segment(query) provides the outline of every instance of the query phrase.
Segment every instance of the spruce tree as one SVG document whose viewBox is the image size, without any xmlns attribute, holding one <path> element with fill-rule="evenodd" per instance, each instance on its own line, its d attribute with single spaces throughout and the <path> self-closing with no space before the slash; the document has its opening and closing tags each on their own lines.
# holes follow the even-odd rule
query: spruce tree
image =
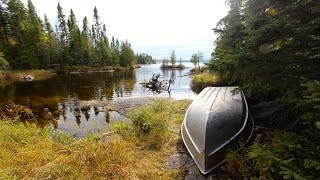
<svg viewBox="0 0 320 180">
<path fill-rule="evenodd" d="M 44 58 L 47 65 L 44 66 L 47 66 L 49 68 L 53 64 L 58 64 L 59 62 L 59 49 L 58 40 L 56 39 L 56 35 L 46 15 L 44 15 L 44 28 L 45 34 L 44 43 L 45 53 L 46 51 Z"/>
</svg>

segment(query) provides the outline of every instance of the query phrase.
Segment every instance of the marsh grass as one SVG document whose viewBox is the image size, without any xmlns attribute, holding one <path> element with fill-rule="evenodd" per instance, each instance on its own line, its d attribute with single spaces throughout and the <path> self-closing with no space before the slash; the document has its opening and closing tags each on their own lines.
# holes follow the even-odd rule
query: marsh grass
<svg viewBox="0 0 320 180">
<path fill-rule="evenodd" d="M 179 128 L 184 116 L 184 114 L 190 102 L 186 101 L 157 100 L 150 106 L 132 110 L 130 118 L 143 122 L 148 122 L 151 130 L 147 133 L 142 131 L 140 126 L 133 123 L 127 124 L 115 124 L 113 127 L 114 133 L 98 134 L 91 134 L 85 139 L 74 139 L 68 134 L 54 131 L 49 128 L 40 129 L 34 125 L 30 124 L 16 123 L 10 120 L 0 120 L 0 179 L 101 179 L 183 179 L 185 172 L 183 169 L 177 170 L 169 170 L 167 166 L 167 161 L 169 156 L 177 152 L 177 146 L 180 142 L 180 138 Z M 144 117 L 144 113 L 149 114 Z M 165 121 L 164 125 L 160 124 Z"/>
<path fill-rule="evenodd" d="M 216 75 L 208 72 L 193 76 L 192 81 L 190 85 L 191 88 L 194 92 L 199 93 L 206 87 L 213 86 L 220 86 L 221 84 L 221 79 Z"/>
</svg>

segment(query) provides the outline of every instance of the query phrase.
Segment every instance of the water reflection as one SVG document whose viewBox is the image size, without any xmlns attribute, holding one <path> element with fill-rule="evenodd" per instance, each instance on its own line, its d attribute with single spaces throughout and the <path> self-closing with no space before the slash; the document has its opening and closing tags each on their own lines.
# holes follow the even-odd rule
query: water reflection
<svg viewBox="0 0 320 180">
<path fill-rule="evenodd" d="M 57 76 L 51 79 L 31 82 L 17 82 L 4 87 L 0 87 L 0 98 L 2 102 L 10 100 L 20 104 L 27 104 L 32 106 L 47 105 L 52 105 L 62 101 L 67 98 L 74 98 L 80 100 L 111 100 L 114 96 L 121 97 L 125 95 L 130 95 L 136 83 L 136 75 L 132 70 L 131 72 L 115 73 L 94 73 L 74 75 L 65 75 Z"/>
<path fill-rule="evenodd" d="M 17 104 L 26 105 L 35 109 L 37 114 L 44 114 L 43 121 L 38 123 L 44 126 L 49 123 L 54 128 L 68 131 L 78 136 L 82 136 L 89 131 L 94 131 L 107 130 L 109 122 L 117 120 L 123 120 L 123 116 L 121 116 L 115 112 L 108 112 L 95 106 L 91 106 L 81 107 L 81 101 L 105 101 L 118 100 L 123 98 L 136 97 L 154 96 L 152 92 L 147 89 L 142 87 L 139 83 L 148 82 L 152 75 L 157 73 L 161 74 L 160 78 L 172 81 L 171 88 L 171 97 L 175 99 L 189 99 L 195 97 L 195 94 L 191 91 L 189 86 L 191 79 L 182 75 L 188 73 L 190 69 L 180 70 L 160 70 L 160 64 L 145 65 L 138 69 L 126 72 L 102 73 L 77 74 L 63 75 L 56 76 L 51 79 L 28 82 L 17 82 L 10 84 L 0 86 L 0 106 L 4 106 L 9 100 Z M 156 94 L 156 96 L 169 97 L 168 93 Z M 52 120 L 49 121 L 46 117 L 52 116 Z M 185 64 L 185 66 L 191 67 L 191 65 Z M 47 113 L 46 108 L 49 110 Z"/>
<path fill-rule="evenodd" d="M 116 112 L 112 111 L 106 111 L 103 107 L 91 106 L 84 106 L 80 108 L 70 105 L 75 103 L 73 102 L 69 102 L 65 104 L 59 104 L 58 106 L 60 114 L 58 126 L 53 125 L 54 128 L 61 130 L 67 131 L 72 134 L 76 137 L 84 137 L 89 132 L 100 132 L 109 130 L 109 125 L 111 121 L 115 122 L 120 121 L 125 121 L 123 122 L 129 121 L 125 117 Z"/>
<path fill-rule="evenodd" d="M 192 79 L 188 76 L 182 76 L 189 73 L 190 69 L 191 68 L 187 68 L 182 70 L 174 69 L 176 70 L 170 70 L 160 69 L 161 64 L 155 64 L 153 65 L 148 65 L 144 66 L 136 71 L 137 77 L 137 82 L 141 83 L 145 83 L 149 81 L 153 74 L 160 74 L 160 80 L 170 80 L 174 82 L 172 83 L 171 84 L 171 93 L 170 97 L 174 99 L 193 99 L 196 95 L 192 91 L 189 86 Z M 145 96 L 169 97 L 169 93 L 156 94 L 154 95 L 151 91 L 136 84 L 135 88 L 132 93 L 132 96 L 138 97 L 143 96 Z M 192 67 L 192 63 L 182 63 L 187 67 Z"/>
</svg>

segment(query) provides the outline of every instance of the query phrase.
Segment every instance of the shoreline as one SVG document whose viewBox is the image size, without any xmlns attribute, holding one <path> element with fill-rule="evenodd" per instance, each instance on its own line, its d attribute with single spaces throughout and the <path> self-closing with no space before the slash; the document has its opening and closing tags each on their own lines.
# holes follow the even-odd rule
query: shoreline
<svg viewBox="0 0 320 180">
<path fill-rule="evenodd" d="M 46 177 L 50 175 L 54 177 L 63 177 L 67 178 L 76 177 L 96 177 L 107 177 L 119 179 L 143 179 L 147 177 L 151 179 L 183 179 L 188 177 L 188 168 L 180 165 L 176 166 L 172 164 L 177 163 L 177 156 L 184 152 L 180 137 L 180 125 L 190 101 L 184 101 L 165 99 L 151 100 L 147 101 L 146 98 L 139 98 L 120 100 L 116 102 L 119 108 L 125 108 L 127 114 L 131 108 L 134 111 L 129 115 L 132 122 L 128 124 L 120 123 L 114 124 L 112 130 L 107 133 L 98 133 L 92 134 L 84 139 L 78 139 L 70 137 L 67 133 L 62 133 L 51 131 L 47 128 L 40 128 L 28 123 L 19 123 L 6 119 L 0 120 L 0 127 L 5 130 L 0 133 L 0 137 L 7 137 L 14 133 L 14 144 L 11 138 L 5 138 L 3 142 L 5 145 L 0 148 L 1 152 L 8 152 L 3 158 L 3 162 L 0 168 L 4 170 L 4 177 Z M 136 122 L 148 122 L 148 128 L 151 128 L 149 133 L 144 131 L 145 129 L 136 124 Z M 84 102 L 84 104 L 95 104 L 98 102 Z M 37 154 L 37 158 L 32 158 Z M 26 169 L 21 171 L 17 169 Z"/>
<path fill-rule="evenodd" d="M 14 82 L 21 81 L 25 81 L 40 80 L 49 79 L 57 75 L 57 73 L 52 70 L 43 70 L 39 69 L 41 70 L 27 70 L 9 71 L 0 71 L 0 79 L 1 85 L 6 85 Z M 24 80 L 23 78 L 27 77 L 28 76 L 33 77 L 29 80 Z"/>
<path fill-rule="evenodd" d="M 76 74 L 97 73 L 106 73 L 121 72 L 129 70 L 127 68 L 123 67 L 104 67 L 107 69 L 90 67 L 85 67 L 73 66 L 75 67 L 71 67 L 59 69 L 54 68 L 50 69 L 46 69 L 24 70 L 0 70 L 0 79 L 1 85 L 4 85 L 12 83 L 18 81 L 26 81 L 22 79 L 27 76 L 32 76 L 33 78 L 27 81 L 38 80 L 49 79 L 54 76 L 65 74 Z M 137 65 L 130 68 L 129 69 L 136 69 L 141 68 L 141 64 L 137 64 Z"/>
</svg>

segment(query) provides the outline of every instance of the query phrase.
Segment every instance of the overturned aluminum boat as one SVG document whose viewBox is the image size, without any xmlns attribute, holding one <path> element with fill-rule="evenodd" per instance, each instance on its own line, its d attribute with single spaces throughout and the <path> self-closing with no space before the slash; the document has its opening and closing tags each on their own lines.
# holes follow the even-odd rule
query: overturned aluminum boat
<svg viewBox="0 0 320 180">
<path fill-rule="evenodd" d="M 181 132 L 183 141 L 188 151 L 201 172 L 201 173 L 206 174 L 218 167 L 226 161 L 226 155 L 229 150 L 238 151 L 241 145 L 245 145 L 249 140 L 253 132 L 253 119 L 249 113 L 247 103 L 243 92 L 237 87 L 207 87 L 197 96 L 188 109 L 181 127 Z"/>
</svg>

